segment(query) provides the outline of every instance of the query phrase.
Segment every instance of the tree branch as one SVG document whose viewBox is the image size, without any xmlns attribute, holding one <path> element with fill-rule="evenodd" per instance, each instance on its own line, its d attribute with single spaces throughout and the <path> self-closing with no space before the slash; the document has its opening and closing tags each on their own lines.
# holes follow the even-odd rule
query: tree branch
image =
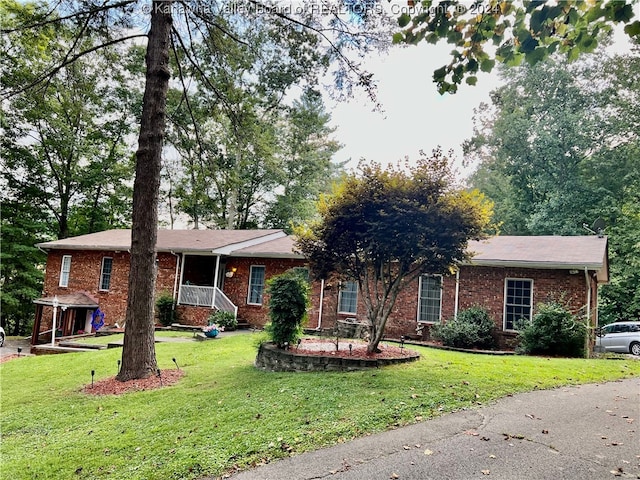
<svg viewBox="0 0 640 480">
<path fill-rule="evenodd" d="M 44 21 L 9 29 L 0 29 L 0 33 L 7 34 L 25 30 L 34 29 L 47 25 L 61 22 L 70 19 L 86 15 L 92 15 L 96 13 L 129 5 L 130 4 L 136 3 L 137 0 L 125 0 L 113 5 L 108 5 L 78 12 L 67 16 Z M 55 10 L 54 6 L 50 12 L 45 17 L 45 18 L 52 14 Z"/>
<path fill-rule="evenodd" d="M 136 38 L 147 38 L 147 34 L 138 34 L 120 38 L 98 45 L 82 51 L 66 60 L 50 70 L 44 73 L 28 84 L 16 90 L 3 94 L 2 99 L 6 100 L 7 99 L 17 95 L 43 82 L 57 73 L 64 67 L 74 62 L 78 59 L 84 56 L 104 48 Z"/>
</svg>

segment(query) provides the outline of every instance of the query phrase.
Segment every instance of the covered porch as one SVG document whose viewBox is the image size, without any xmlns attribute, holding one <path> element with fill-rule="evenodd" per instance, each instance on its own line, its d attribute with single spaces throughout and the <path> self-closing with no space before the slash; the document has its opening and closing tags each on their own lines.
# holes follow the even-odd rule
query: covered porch
<svg viewBox="0 0 640 480">
<path fill-rule="evenodd" d="M 94 312 L 98 309 L 98 304 L 95 300 L 84 293 L 79 293 L 43 297 L 35 300 L 36 308 L 31 345 L 36 345 L 48 342 L 55 344 L 56 337 L 66 337 L 74 335 L 79 335 L 92 332 L 92 321 Z M 44 326 L 45 330 L 41 331 Z"/>
<path fill-rule="evenodd" d="M 232 302 L 224 292 L 224 283 L 226 278 L 232 278 L 235 273 L 235 268 L 227 269 L 227 258 L 219 255 L 183 254 L 181 262 L 180 275 L 177 290 L 177 305 L 204 307 L 232 313 L 237 318 L 238 307 Z"/>
</svg>

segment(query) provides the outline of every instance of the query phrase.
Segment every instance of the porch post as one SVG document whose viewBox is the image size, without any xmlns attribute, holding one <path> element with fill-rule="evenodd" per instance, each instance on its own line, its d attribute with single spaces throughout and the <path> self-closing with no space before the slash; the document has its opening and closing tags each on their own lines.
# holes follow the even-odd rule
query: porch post
<svg viewBox="0 0 640 480">
<path fill-rule="evenodd" d="M 183 283 L 183 279 L 184 271 L 185 270 L 184 266 L 186 262 L 186 253 L 182 253 L 182 262 L 180 272 L 180 277 L 178 289 L 178 296 L 177 303 L 180 304 L 181 300 L 181 292 Z"/>
<path fill-rule="evenodd" d="M 214 288 L 211 307 L 212 309 L 215 307 L 216 301 L 216 297 L 218 285 L 219 272 L 220 264 L 220 255 L 217 255 L 216 259 L 216 263 L 214 277 Z"/>
</svg>

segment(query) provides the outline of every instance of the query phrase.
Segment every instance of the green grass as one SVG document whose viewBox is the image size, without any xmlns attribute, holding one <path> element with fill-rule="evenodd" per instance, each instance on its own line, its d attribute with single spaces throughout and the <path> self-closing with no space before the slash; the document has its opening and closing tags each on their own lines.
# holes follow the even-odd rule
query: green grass
<svg viewBox="0 0 640 480">
<path fill-rule="evenodd" d="M 422 356 L 420 361 L 373 371 L 341 373 L 269 373 L 254 369 L 257 334 L 224 337 L 209 342 L 163 343 L 156 345 L 158 362 L 162 369 L 176 368 L 171 359 L 175 357 L 186 374 L 178 384 L 164 389 L 106 397 L 91 397 L 79 391 L 90 382 L 93 368 L 96 380 L 115 375 L 120 349 L 61 355 L 21 358 L 2 364 L 0 428 L 2 432 L 0 478 L 85 479 L 184 479 L 223 474 L 235 467 L 246 468 L 265 459 L 273 459 L 345 441 L 355 437 L 437 416 L 457 409 L 477 406 L 511 393 L 634 376 L 640 376 L 640 362 L 630 359 L 616 361 L 475 355 L 417 347 Z"/>
</svg>

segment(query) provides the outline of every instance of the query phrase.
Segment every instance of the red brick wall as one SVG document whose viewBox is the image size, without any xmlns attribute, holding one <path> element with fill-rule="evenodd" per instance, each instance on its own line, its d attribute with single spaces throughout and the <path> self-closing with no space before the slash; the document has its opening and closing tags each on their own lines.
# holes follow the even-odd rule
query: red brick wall
<svg viewBox="0 0 640 480">
<path fill-rule="evenodd" d="M 252 305 L 247 303 L 250 272 L 251 265 L 265 266 L 265 278 L 268 279 L 295 267 L 305 267 L 305 262 L 301 260 L 289 259 L 276 259 L 236 258 L 232 257 L 226 259 L 226 271 L 236 268 L 234 275 L 230 278 L 225 276 L 222 290 L 227 296 L 238 308 L 238 319 L 254 326 L 262 327 L 268 322 L 268 312 L 267 308 L 268 298 L 264 296 L 262 305 Z M 193 325 L 199 325 L 206 324 L 208 317 L 212 313 L 210 309 L 204 309 L 196 307 L 182 306 L 178 308 L 181 323 Z"/>
<path fill-rule="evenodd" d="M 125 321 L 129 267 L 129 254 L 125 252 L 72 251 L 52 250 L 48 256 L 43 296 L 61 295 L 81 291 L 96 299 L 105 315 L 105 323 L 109 325 Z M 584 271 L 573 275 L 565 270 L 554 270 L 464 266 L 460 268 L 459 311 L 477 305 L 485 307 L 495 320 L 502 346 L 512 345 L 515 334 L 503 331 L 504 286 L 506 278 L 533 279 L 533 307 L 539 303 L 563 297 L 575 313 L 584 307 L 587 298 Z M 263 305 L 247 305 L 247 297 L 251 265 L 264 265 L 266 279 L 292 268 L 305 265 L 302 260 L 281 259 L 227 258 L 226 269 L 237 268 L 232 278 L 225 277 L 223 291 L 238 308 L 238 318 L 256 326 L 264 326 L 268 320 L 267 297 L 263 298 Z M 359 293 L 356 315 L 337 313 L 339 283 L 336 279 L 325 282 L 321 321 L 319 326 L 320 300 L 320 282 L 315 282 L 312 288 L 312 301 L 307 328 L 332 328 L 337 320 L 355 316 L 360 321 L 366 321 L 366 310 Z M 386 327 L 386 336 L 393 337 L 415 334 L 417 325 L 418 280 L 400 293 Z M 156 292 L 173 294 L 176 277 L 176 255 L 161 252 L 158 256 Z M 455 275 L 443 276 L 442 317 L 444 321 L 453 317 L 455 309 Z M 205 325 L 211 312 L 211 308 L 179 306 L 180 323 Z M 114 259 L 110 291 L 100 291 L 99 286 L 102 259 L 105 255 Z M 62 257 L 67 254 L 72 256 L 70 275 L 68 287 L 58 287 Z M 51 312 L 45 308 L 41 331 L 51 328 Z M 594 283 L 591 310 L 594 315 L 597 302 L 597 289 Z M 426 339 L 429 335 L 427 327 L 422 334 Z"/>
<path fill-rule="evenodd" d="M 459 290 L 458 311 L 477 305 L 486 308 L 495 321 L 500 344 L 504 347 L 512 347 L 516 334 L 503 331 L 504 290 L 506 278 L 527 279 L 533 280 L 533 296 L 534 312 L 536 304 L 554 299 L 563 299 L 575 314 L 587 303 L 586 284 L 584 273 L 571 274 L 566 270 L 555 270 L 512 268 L 462 266 L 459 275 Z M 418 288 L 419 284 L 417 280 L 399 294 L 386 326 L 386 337 L 398 338 L 402 335 L 415 335 L 417 326 Z M 366 322 L 366 311 L 360 292 L 358 296 L 357 315 L 337 313 L 339 282 L 330 280 L 325 286 L 322 321 L 322 328 L 332 328 L 337 320 L 355 316 L 359 321 Z M 443 279 L 442 306 L 442 317 L 443 321 L 453 318 L 455 310 L 455 275 L 445 275 Z M 592 294 L 592 313 L 596 304 L 596 290 Z M 429 331 L 426 327 L 423 332 L 423 337 L 428 339 Z"/>
<path fill-rule="evenodd" d="M 129 268 L 129 254 L 125 252 L 52 250 L 48 255 L 44 291 L 44 296 L 62 295 L 82 291 L 95 298 L 101 309 L 105 314 L 105 324 L 110 325 L 125 322 Z M 302 260 L 282 259 L 228 258 L 226 266 L 227 271 L 233 267 L 237 269 L 232 278 L 224 278 L 223 291 L 238 308 L 238 318 L 257 326 L 263 326 L 268 320 L 265 298 L 262 306 L 247 304 L 247 299 L 250 269 L 252 265 L 264 265 L 266 279 L 292 268 L 306 265 Z M 160 251 L 158 255 L 156 285 L 156 294 L 165 293 L 173 294 L 176 275 L 176 255 Z M 208 317 L 213 312 L 209 308 L 186 306 L 178 306 L 179 322 L 195 325 L 206 325 Z M 113 257 L 113 262 L 110 291 L 99 291 L 102 257 Z M 68 287 L 58 287 L 61 264 L 63 255 L 72 255 L 69 283 Z M 40 331 L 51 327 L 51 313 L 45 313 Z"/>
</svg>

